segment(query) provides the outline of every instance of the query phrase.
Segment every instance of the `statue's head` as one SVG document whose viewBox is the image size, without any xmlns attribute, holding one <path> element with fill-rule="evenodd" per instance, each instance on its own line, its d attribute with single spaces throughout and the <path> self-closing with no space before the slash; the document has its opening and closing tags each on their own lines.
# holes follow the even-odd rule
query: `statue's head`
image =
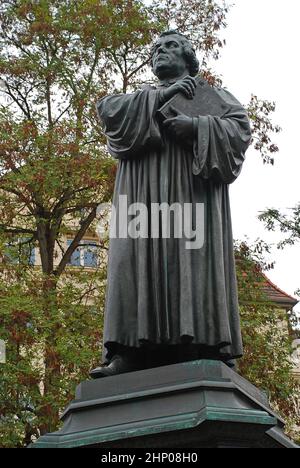
<svg viewBox="0 0 300 468">
<path fill-rule="evenodd" d="M 194 76 L 199 72 L 199 62 L 196 56 L 196 54 L 189 40 L 182 34 L 174 30 L 163 32 L 151 48 L 151 63 L 153 72 L 159 79 L 172 78 L 180 76 L 186 71 L 189 75 Z"/>
</svg>

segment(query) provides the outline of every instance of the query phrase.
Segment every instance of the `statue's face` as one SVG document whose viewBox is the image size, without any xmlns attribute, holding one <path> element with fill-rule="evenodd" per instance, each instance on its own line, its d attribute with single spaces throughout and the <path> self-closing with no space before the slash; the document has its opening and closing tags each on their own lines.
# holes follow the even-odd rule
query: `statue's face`
<svg viewBox="0 0 300 468">
<path fill-rule="evenodd" d="M 185 71 L 189 73 L 188 67 L 186 62 L 184 58 L 183 49 L 180 39 L 176 34 L 172 35 L 169 35 L 159 38 L 154 47 L 154 51 L 152 57 L 153 71 L 156 76 L 160 79 L 171 78 L 175 78 L 183 75 Z"/>
</svg>

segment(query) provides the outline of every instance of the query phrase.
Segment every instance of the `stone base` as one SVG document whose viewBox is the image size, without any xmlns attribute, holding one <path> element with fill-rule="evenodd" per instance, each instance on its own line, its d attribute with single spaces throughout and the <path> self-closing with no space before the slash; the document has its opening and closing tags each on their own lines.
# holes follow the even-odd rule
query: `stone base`
<svg viewBox="0 0 300 468">
<path fill-rule="evenodd" d="M 124 448 L 257 448 L 299 448 L 283 434 L 284 422 L 271 410 L 266 395 L 221 362 L 217 361 L 202 360 L 151 369 L 90 381 L 84 381 L 77 387 L 75 400 L 67 407 L 62 416 L 64 424 L 60 431 L 43 436 L 30 447 L 37 448 L 69 448 L 73 447 Z"/>
</svg>

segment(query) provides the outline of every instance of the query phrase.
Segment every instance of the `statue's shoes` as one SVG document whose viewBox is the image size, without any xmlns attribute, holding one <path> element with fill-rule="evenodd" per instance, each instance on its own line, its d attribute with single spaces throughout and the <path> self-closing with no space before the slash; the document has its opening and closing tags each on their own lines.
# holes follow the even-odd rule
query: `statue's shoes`
<svg viewBox="0 0 300 468">
<path fill-rule="evenodd" d="M 126 357 L 128 356 L 115 355 L 112 359 L 111 363 L 106 366 L 101 366 L 96 368 L 91 371 L 89 375 L 94 379 L 98 379 L 98 378 L 110 376 L 136 371 L 141 369 L 140 363 L 136 360 Z"/>
<path fill-rule="evenodd" d="M 232 359 L 231 360 L 227 360 L 223 362 L 231 369 L 235 371 L 236 371 L 237 367 L 236 365 L 236 361 Z"/>
</svg>

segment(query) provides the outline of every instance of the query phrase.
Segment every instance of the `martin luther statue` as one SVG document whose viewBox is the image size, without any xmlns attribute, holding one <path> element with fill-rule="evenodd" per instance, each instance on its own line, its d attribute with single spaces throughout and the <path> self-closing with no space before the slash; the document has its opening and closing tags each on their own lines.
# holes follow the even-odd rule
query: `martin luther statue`
<svg viewBox="0 0 300 468">
<path fill-rule="evenodd" d="M 141 203 L 150 208 L 152 204 L 203 206 L 203 219 L 204 241 L 200 248 L 187 248 L 186 239 L 174 234 L 175 226 L 168 237 L 152 236 L 151 218 L 147 227 L 150 235 L 137 238 L 122 236 L 111 238 L 110 245 L 103 345 L 104 363 L 90 373 L 95 378 L 196 359 L 217 359 L 227 363 L 243 354 L 240 326 L 228 187 L 240 174 L 246 151 L 251 137 L 249 123 L 245 109 L 228 91 L 210 86 L 198 77 L 199 65 L 195 52 L 186 37 L 175 31 L 168 31 L 161 35 L 152 49 L 152 69 L 159 81 L 158 86 L 145 86 L 135 93 L 108 96 L 99 101 L 97 107 L 104 129 L 110 154 L 119 160 L 113 203 L 117 216 L 121 209 L 120 196 L 127 197 L 128 204 Z M 195 214 L 193 209 L 192 224 Z"/>
</svg>

